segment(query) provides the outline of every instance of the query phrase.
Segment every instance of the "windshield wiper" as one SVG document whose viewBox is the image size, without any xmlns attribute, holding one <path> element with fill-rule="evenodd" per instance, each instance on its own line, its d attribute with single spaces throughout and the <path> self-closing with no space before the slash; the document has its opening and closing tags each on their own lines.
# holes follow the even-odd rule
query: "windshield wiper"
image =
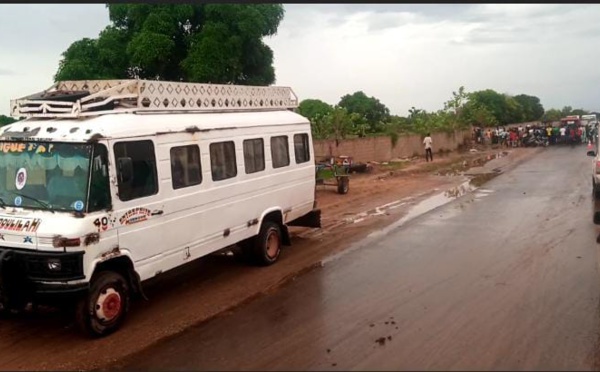
<svg viewBox="0 0 600 372">
<path fill-rule="evenodd" d="M 36 198 L 23 194 L 16 192 L 12 192 L 15 194 L 22 197 L 32 200 L 36 202 L 45 208 L 53 213 L 55 213 L 54 209 L 53 211 L 50 205 Z"/>
<path fill-rule="evenodd" d="M 5 208 L 7 205 L 1 197 L 0 198 L 0 207 Z"/>
</svg>

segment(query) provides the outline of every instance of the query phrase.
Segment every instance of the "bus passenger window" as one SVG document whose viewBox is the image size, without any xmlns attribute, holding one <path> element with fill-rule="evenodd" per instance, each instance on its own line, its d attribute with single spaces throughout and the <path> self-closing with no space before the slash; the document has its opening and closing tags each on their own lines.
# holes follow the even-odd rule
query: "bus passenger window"
<svg viewBox="0 0 600 372">
<path fill-rule="evenodd" d="M 278 168 L 290 165 L 289 153 L 288 138 L 287 136 L 277 136 L 275 137 L 271 137 L 271 150 L 272 164 L 273 168 Z"/>
<path fill-rule="evenodd" d="M 264 142 L 262 138 L 255 139 L 243 140 L 244 159 L 245 169 L 246 174 L 249 174 L 265 170 L 264 146 Z"/>
<path fill-rule="evenodd" d="M 187 146 L 171 147 L 170 154 L 171 161 L 172 183 L 173 189 L 177 189 L 197 185 L 202 182 L 200 155 L 199 147 L 196 145 L 191 145 Z"/>
<path fill-rule="evenodd" d="M 218 181 L 232 178 L 237 176 L 237 166 L 235 150 L 235 145 L 233 141 L 213 143 L 209 145 L 211 165 L 211 172 L 213 181 Z"/>
<path fill-rule="evenodd" d="M 294 134 L 294 142 L 295 158 L 297 164 L 307 162 L 310 160 L 310 156 L 308 136 L 307 134 Z"/>
</svg>

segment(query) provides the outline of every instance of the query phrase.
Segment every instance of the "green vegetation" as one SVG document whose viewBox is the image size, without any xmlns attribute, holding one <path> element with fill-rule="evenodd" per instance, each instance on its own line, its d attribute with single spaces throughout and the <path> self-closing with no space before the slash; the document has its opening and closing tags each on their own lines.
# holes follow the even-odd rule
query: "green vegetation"
<svg viewBox="0 0 600 372">
<path fill-rule="evenodd" d="M 0 127 L 10 124 L 14 123 L 14 122 L 18 121 L 18 120 L 8 116 L 2 115 L 0 115 Z"/>
<path fill-rule="evenodd" d="M 553 109 L 545 111 L 538 97 L 525 94 L 520 94 L 515 96 L 499 93 L 491 89 L 472 92 L 468 92 L 461 86 L 444 105 L 443 109 L 430 112 L 414 107 L 408 110 L 408 116 L 390 115 L 388 108 L 375 97 L 370 97 L 361 91 L 345 95 L 340 100 L 338 104 L 334 106 L 317 99 L 306 99 L 299 104 L 299 113 L 308 118 L 312 124 L 314 137 L 318 139 L 335 139 L 337 143 L 342 139 L 349 138 L 386 135 L 390 137 L 394 147 L 400 134 L 415 134 L 424 135 L 429 132 L 450 132 L 467 129 L 473 126 L 492 127 L 524 122 L 557 120 L 568 115 L 581 115 L 589 112 L 579 109 L 573 110 L 569 105 L 561 110 Z"/>
<path fill-rule="evenodd" d="M 111 24 L 102 31 L 97 39 L 84 38 L 71 44 L 62 57 L 54 80 L 107 79 L 120 79 L 135 78 L 212 83 L 252 85 L 269 85 L 275 81 L 272 50 L 262 41 L 263 37 L 274 35 L 284 15 L 282 4 L 130 4 L 114 3 L 107 5 Z"/>
</svg>

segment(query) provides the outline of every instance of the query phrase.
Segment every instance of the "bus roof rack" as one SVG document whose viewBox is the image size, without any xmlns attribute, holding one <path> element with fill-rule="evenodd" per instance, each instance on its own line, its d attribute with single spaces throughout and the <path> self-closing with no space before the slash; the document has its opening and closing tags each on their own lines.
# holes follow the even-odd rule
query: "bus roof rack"
<svg viewBox="0 0 600 372">
<path fill-rule="evenodd" d="M 293 109 L 298 108 L 298 98 L 290 87 L 226 85 L 130 79 L 132 80 L 86 80 L 57 82 L 45 91 L 11 101 L 11 113 L 12 117 L 65 118 L 74 118 L 119 113 L 158 112 L 216 112 L 255 111 Z"/>
</svg>

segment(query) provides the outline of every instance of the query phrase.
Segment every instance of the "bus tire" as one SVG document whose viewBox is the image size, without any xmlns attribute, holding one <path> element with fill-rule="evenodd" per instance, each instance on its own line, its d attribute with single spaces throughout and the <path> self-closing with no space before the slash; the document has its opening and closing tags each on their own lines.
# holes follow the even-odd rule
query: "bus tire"
<svg viewBox="0 0 600 372">
<path fill-rule="evenodd" d="M 92 337 L 102 337 L 110 334 L 119 329 L 122 324 L 129 309 L 130 297 L 130 289 L 127 281 L 121 274 L 114 271 L 102 271 L 92 277 L 92 282 L 88 294 L 78 301 L 76 311 L 76 320 L 79 330 Z"/>
<path fill-rule="evenodd" d="M 261 266 L 267 266 L 276 262 L 281 252 L 282 242 L 281 228 L 278 223 L 271 221 L 264 221 L 262 225 L 259 233 L 254 240 L 254 261 Z"/>
</svg>

